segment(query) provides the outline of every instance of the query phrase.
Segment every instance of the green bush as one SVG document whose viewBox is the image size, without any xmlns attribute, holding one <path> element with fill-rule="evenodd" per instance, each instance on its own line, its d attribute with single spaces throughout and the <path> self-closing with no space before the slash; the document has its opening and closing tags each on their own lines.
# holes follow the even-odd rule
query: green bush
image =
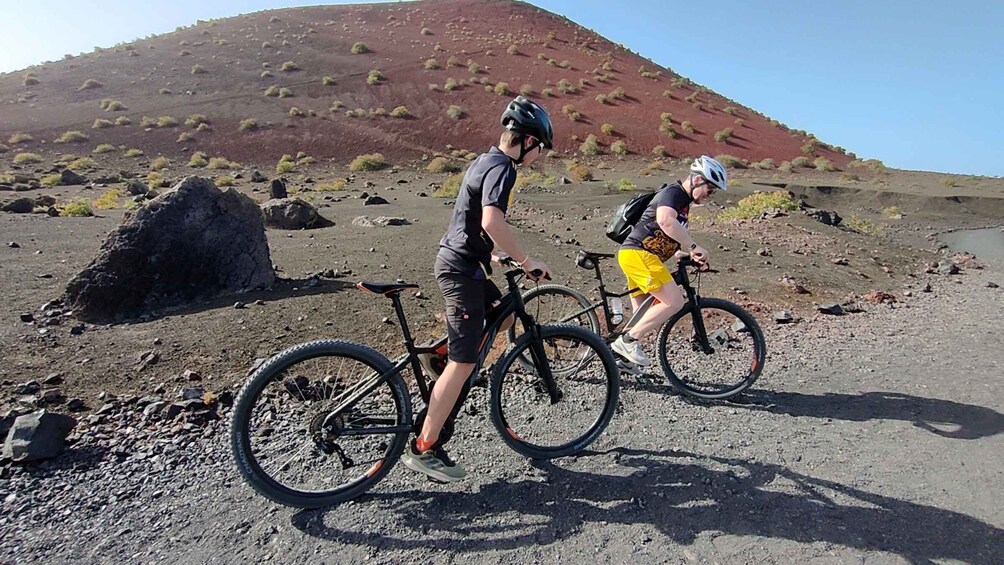
<svg viewBox="0 0 1004 565">
<path fill-rule="evenodd" d="M 608 99 L 619 100 L 623 99 L 627 96 L 623 87 L 618 87 L 608 95 Z"/>
<path fill-rule="evenodd" d="M 460 106 L 456 105 L 450 105 L 446 111 L 447 116 L 453 119 L 458 120 L 462 118 L 464 114 L 464 110 Z"/>
<path fill-rule="evenodd" d="M 550 88 L 545 88 L 541 91 L 541 95 L 544 97 L 552 97 L 553 95 L 553 90 Z"/>
<path fill-rule="evenodd" d="M 33 141 L 34 137 L 29 134 L 18 132 L 13 134 L 9 137 L 8 142 L 11 145 L 15 145 L 28 142 Z"/>
<path fill-rule="evenodd" d="M 256 120 L 248 118 L 241 121 L 238 129 L 241 131 L 252 131 L 257 129 L 258 125 Z"/>
<path fill-rule="evenodd" d="M 387 166 L 387 163 L 382 154 L 378 153 L 366 154 L 358 156 L 351 162 L 349 166 L 350 170 L 355 172 L 379 170 Z"/>
<path fill-rule="evenodd" d="M 456 163 L 451 161 L 445 157 L 440 156 L 432 159 L 426 168 L 429 172 L 436 173 L 455 173 L 460 171 L 461 167 Z"/>
<path fill-rule="evenodd" d="M 747 165 L 740 159 L 732 155 L 726 154 L 722 154 L 715 156 L 715 159 L 720 162 L 723 166 L 731 168 L 740 169 L 746 169 Z"/>
<path fill-rule="evenodd" d="M 390 113 L 391 116 L 395 118 L 406 118 L 412 116 L 408 109 L 404 106 L 396 106 Z"/>
<path fill-rule="evenodd" d="M 775 169 L 775 165 L 773 159 L 769 158 L 765 158 L 760 161 L 754 164 L 753 167 L 760 170 L 771 170 Z"/>
<path fill-rule="evenodd" d="M 570 177 L 574 180 L 581 182 L 590 181 L 594 179 L 593 174 L 590 168 L 584 164 L 572 164 L 566 169 Z"/>
<path fill-rule="evenodd" d="M 192 128 L 196 128 L 202 124 L 209 123 L 208 119 L 205 115 L 199 114 L 193 114 L 188 117 L 185 121 L 185 125 Z"/>
<path fill-rule="evenodd" d="M 384 78 L 382 74 L 379 70 L 374 69 L 369 72 L 367 79 L 367 84 L 372 85 L 379 83 Z"/>
<path fill-rule="evenodd" d="M 852 215 L 848 218 L 844 219 L 843 224 L 854 231 L 866 235 L 875 235 L 881 232 L 883 230 L 874 223 L 866 219 L 861 218 L 856 215 Z"/>
<path fill-rule="evenodd" d="M 167 168 L 171 163 L 169 159 L 163 156 L 159 156 L 153 160 L 150 165 L 150 169 L 153 171 L 158 171 Z"/>
<path fill-rule="evenodd" d="M 444 181 L 441 187 L 435 190 L 432 194 L 434 197 L 441 198 L 455 198 L 458 196 L 462 181 L 465 176 L 461 173 L 456 173 L 448 176 Z"/>
<path fill-rule="evenodd" d="M 174 118 L 170 116 L 162 116 L 157 119 L 157 127 L 163 128 L 170 127 L 174 127 L 178 125 L 178 121 Z"/>
<path fill-rule="evenodd" d="M 658 129 L 659 132 L 664 135 L 671 138 L 676 138 L 677 133 L 672 123 L 668 121 L 662 121 Z"/>
<path fill-rule="evenodd" d="M 370 52 L 365 44 L 361 42 L 358 42 L 352 45 L 351 52 L 353 54 L 362 54 Z"/>
<path fill-rule="evenodd" d="M 471 61 L 473 62 L 469 62 L 467 67 L 470 74 L 474 75 L 478 74 L 482 72 L 482 67 L 478 63 Z"/>
<path fill-rule="evenodd" d="M 94 215 L 89 201 L 85 199 L 80 199 L 62 205 L 56 206 L 60 216 L 67 217 L 90 217 Z"/>
<path fill-rule="evenodd" d="M 287 114 L 291 117 L 305 117 L 306 113 L 297 107 L 291 107 Z"/>
<path fill-rule="evenodd" d="M 214 157 L 208 160 L 207 169 L 219 170 L 235 169 L 241 167 L 238 163 L 229 161 L 226 157 Z"/>
<path fill-rule="evenodd" d="M 205 74 L 209 72 L 201 65 L 197 64 L 191 67 L 190 73 L 193 75 Z"/>
<path fill-rule="evenodd" d="M 336 82 L 333 77 L 329 76 L 324 76 L 322 79 L 322 84 L 326 86 L 331 86 L 336 84 Z"/>
<path fill-rule="evenodd" d="M 100 144 L 91 152 L 94 154 L 103 154 L 113 152 L 117 150 L 116 146 L 109 144 Z"/>
<path fill-rule="evenodd" d="M 616 140 L 610 145 L 610 149 L 611 153 L 619 155 L 625 155 L 629 152 L 625 142 L 620 140 Z"/>
<path fill-rule="evenodd" d="M 277 173 L 283 174 L 293 172 L 296 170 L 296 163 L 291 155 L 283 155 L 277 164 L 276 169 Z"/>
<path fill-rule="evenodd" d="M 720 142 L 726 142 L 729 138 L 733 136 L 733 132 L 732 128 L 726 128 L 719 131 L 714 134 L 715 141 Z"/>
<path fill-rule="evenodd" d="M 581 114 L 571 104 L 567 104 L 562 107 L 562 113 L 572 121 L 574 122 L 580 120 Z"/>
<path fill-rule="evenodd" d="M 264 96 L 275 97 L 279 95 L 279 87 L 273 85 L 265 89 Z"/>
<path fill-rule="evenodd" d="M 345 189 L 347 185 L 346 181 L 342 179 L 337 179 L 327 183 L 319 183 L 314 186 L 314 190 L 320 192 L 328 192 L 339 191 Z"/>
<path fill-rule="evenodd" d="M 291 61 L 286 61 L 281 65 L 280 70 L 283 72 L 291 72 L 300 70 L 300 68 L 295 62 Z"/>
<path fill-rule="evenodd" d="M 86 79 L 82 85 L 77 90 L 80 91 L 104 87 L 101 83 L 93 79 Z"/>
<path fill-rule="evenodd" d="M 534 91 L 532 85 L 528 84 L 524 84 L 519 88 L 519 93 L 524 96 L 531 96 Z"/>
<path fill-rule="evenodd" d="M 142 150 L 135 148 L 131 148 L 125 151 L 124 156 L 132 158 L 143 156 L 144 152 Z"/>
<path fill-rule="evenodd" d="M 430 28 L 426 27 L 423 27 L 419 32 L 423 35 L 429 36 L 427 35 L 432 35 L 433 33 Z"/>
<path fill-rule="evenodd" d="M 557 84 L 558 91 L 565 94 L 574 94 L 578 92 L 578 87 L 566 79 L 561 79 Z"/>
<path fill-rule="evenodd" d="M 225 175 L 217 178 L 215 182 L 216 186 L 233 186 L 235 182 L 234 178 Z"/>
<path fill-rule="evenodd" d="M 114 127 L 115 123 L 110 120 L 104 119 L 95 119 L 92 125 L 92 129 L 102 129 Z"/>
<path fill-rule="evenodd" d="M 580 145 L 579 150 L 582 154 L 591 156 L 600 154 L 601 150 L 599 145 L 597 135 L 589 134 L 585 140 Z"/>
<path fill-rule="evenodd" d="M 736 206 L 721 213 L 719 217 L 726 220 L 749 219 L 758 218 L 763 212 L 773 209 L 778 209 L 788 211 L 798 210 L 798 205 L 791 197 L 787 191 L 775 191 L 773 192 L 756 192 L 740 200 Z"/>
<path fill-rule="evenodd" d="M 87 135 L 79 131 L 74 130 L 65 132 L 58 137 L 55 141 L 55 143 L 74 143 L 86 141 L 90 138 Z"/>
<path fill-rule="evenodd" d="M 459 59 L 455 56 L 450 56 L 447 61 L 447 67 L 458 67 L 462 66 L 462 65 Z"/>
<path fill-rule="evenodd" d="M 520 53 L 519 49 L 517 45 L 513 44 L 514 45 L 510 45 L 507 49 L 507 54 L 512 55 L 519 55 Z"/>
<path fill-rule="evenodd" d="M 665 158 L 670 156 L 664 145 L 658 145 L 653 148 L 652 153 L 657 156 Z"/>
<path fill-rule="evenodd" d="M 208 161 L 207 156 L 201 152 L 197 152 L 192 155 L 188 164 L 189 167 L 198 168 L 203 168 L 208 165 Z"/>
<path fill-rule="evenodd" d="M 738 110 L 736 107 L 732 106 L 728 106 L 723 109 L 724 113 L 732 115 L 738 115 Z"/>
<path fill-rule="evenodd" d="M 428 70 L 436 70 L 442 68 L 438 61 L 434 57 L 426 60 L 424 64 L 424 68 Z"/>
<path fill-rule="evenodd" d="M 508 83 L 504 82 L 498 82 L 495 86 L 493 90 L 496 95 L 504 96 L 508 96 L 511 92 Z"/>
<path fill-rule="evenodd" d="M 8 146 L 1 143 L 0 144 L 0 154 L 5 153 L 7 153 L 10 149 Z"/>
<path fill-rule="evenodd" d="M 607 103 L 607 99 L 606 95 L 602 94 L 598 94 L 595 98 L 596 102 L 602 105 Z"/>
<path fill-rule="evenodd" d="M 692 134 L 696 131 L 693 125 L 690 121 L 685 121 L 680 124 L 681 129 L 686 132 L 690 134 Z"/>
<path fill-rule="evenodd" d="M 280 98 L 284 98 L 295 97 L 293 92 L 290 88 L 284 87 L 279 89 L 278 96 Z"/>
<path fill-rule="evenodd" d="M 96 199 L 92 204 L 94 208 L 103 209 L 113 209 L 118 207 L 118 200 L 126 195 L 123 190 L 117 188 L 113 188 L 106 191 Z"/>
<path fill-rule="evenodd" d="M 614 133 L 615 129 L 613 125 L 609 123 L 605 123 L 601 125 L 601 132 L 607 135 L 610 135 Z"/>
<path fill-rule="evenodd" d="M 832 172 L 837 170 L 833 162 L 828 159 L 824 157 L 819 157 L 814 160 L 813 165 L 818 171 Z"/>
<path fill-rule="evenodd" d="M 131 125 L 132 123 L 131 119 L 126 116 L 118 116 L 115 121 L 116 126 L 124 126 Z"/>
<path fill-rule="evenodd" d="M 109 112 L 116 111 L 123 111 L 128 109 L 122 102 L 112 99 L 102 99 L 99 105 L 100 108 L 104 110 Z"/>
<path fill-rule="evenodd" d="M 622 178 L 615 182 L 613 181 L 606 181 L 604 185 L 606 189 L 614 189 L 622 191 L 631 191 L 637 188 L 634 182 L 627 178 Z"/>
<path fill-rule="evenodd" d="M 799 156 L 791 160 L 791 165 L 794 169 L 794 167 L 809 167 L 809 162 L 808 158 L 803 156 Z"/>
<path fill-rule="evenodd" d="M 40 180 L 40 184 L 47 186 L 59 186 L 62 181 L 62 176 L 59 172 L 43 176 Z"/>
</svg>

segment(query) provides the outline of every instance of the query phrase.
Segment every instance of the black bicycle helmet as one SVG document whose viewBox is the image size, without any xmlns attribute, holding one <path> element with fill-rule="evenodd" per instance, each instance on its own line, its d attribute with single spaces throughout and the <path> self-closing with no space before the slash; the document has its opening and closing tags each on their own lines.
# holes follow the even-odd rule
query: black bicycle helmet
<svg viewBox="0 0 1004 565">
<path fill-rule="evenodd" d="M 541 106 L 523 96 L 516 96 L 507 106 L 501 117 L 501 124 L 507 129 L 517 133 L 530 135 L 540 140 L 545 148 L 551 149 L 553 140 L 552 124 L 548 114 Z"/>
</svg>

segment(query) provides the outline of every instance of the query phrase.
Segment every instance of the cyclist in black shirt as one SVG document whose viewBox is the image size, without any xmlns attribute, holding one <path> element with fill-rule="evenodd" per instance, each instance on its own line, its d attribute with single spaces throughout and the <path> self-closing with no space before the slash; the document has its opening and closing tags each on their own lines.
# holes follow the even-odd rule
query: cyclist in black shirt
<svg viewBox="0 0 1004 565">
<path fill-rule="evenodd" d="M 658 301 L 626 332 L 611 344 L 612 350 L 633 363 L 646 368 L 652 362 L 642 350 L 640 339 L 660 326 L 684 306 L 686 299 L 682 289 L 674 281 L 664 263 L 674 257 L 677 252 L 689 253 L 697 263 L 707 263 L 708 252 L 694 241 L 686 229 L 691 203 L 703 203 L 718 190 L 727 190 L 727 172 L 718 161 L 708 156 L 700 156 L 690 165 L 690 173 L 685 180 L 666 186 L 657 193 L 618 251 L 618 261 L 627 279 L 628 287 L 639 289 L 631 296 L 633 311 L 637 311 L 646 294 L 653 294 Z"/>
<path fill-rule="evenodd" d="M 531 165 L 545 148 L 552 148 L 552 127 L 547 111 L 523 96 L 517 96 L 506 108 L 500 120 L 504 129 L 498 146 L 479 156 L 465 173 L 447 232 L 441 240 L 434 271 L 445 300 L 448 332 L 448 364 L 434 386 L 421 431 L 402 456 L 405 466 L 441 481 L 454 482 L 467 476 L 461 466 L 451 460 L 438 440 L 443 425 L 451 415 L 477 361 L 486 311 L 501 298 L 501 292 L 487 276 L 497 247 L 506 255 L 518 261 L 530 279 L 536 280 L 533 271 L 549 276 L 548 266 L 542 261 L 531 258 L 518 244 L 504 217 L 514 196 L 515 165 Z"/>
</svg>

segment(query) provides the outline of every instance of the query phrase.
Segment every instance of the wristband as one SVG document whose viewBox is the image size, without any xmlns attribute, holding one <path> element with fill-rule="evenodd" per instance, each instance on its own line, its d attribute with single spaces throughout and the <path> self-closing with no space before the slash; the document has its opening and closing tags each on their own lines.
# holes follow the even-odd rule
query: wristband
<svg viewBox="0 0 1004 565">
<path fill-rule="evenodd" d="M 690 250 L 692 250 L 696 249 L 698 245 L 697 244 L 696 242 L 692 242 L 692 243 L 689 247 Z"/>
<path fill-rule="evenodd" d="M 525 264 L 527 262 L 530 260 L 530 257 L 528 253 L 525 258 L 522 262 L 519 262 L 519 266 L 522 268 Z"/>
</svg>

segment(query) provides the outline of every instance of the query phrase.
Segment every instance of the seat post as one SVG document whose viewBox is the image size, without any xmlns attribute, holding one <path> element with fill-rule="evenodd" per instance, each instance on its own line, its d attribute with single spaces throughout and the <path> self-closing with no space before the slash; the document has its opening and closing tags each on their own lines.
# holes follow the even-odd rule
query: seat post
<svg viewBox="0 0 1004 565">
<path fill-rule="evenodd" d="M 409 353 L 411 353 L 414 343 L 408 326 L 400 297 L 400 292 L 394 292 L 389 294 L 400 325 L 404 340 L 404 343 Z"/>
</svg>

